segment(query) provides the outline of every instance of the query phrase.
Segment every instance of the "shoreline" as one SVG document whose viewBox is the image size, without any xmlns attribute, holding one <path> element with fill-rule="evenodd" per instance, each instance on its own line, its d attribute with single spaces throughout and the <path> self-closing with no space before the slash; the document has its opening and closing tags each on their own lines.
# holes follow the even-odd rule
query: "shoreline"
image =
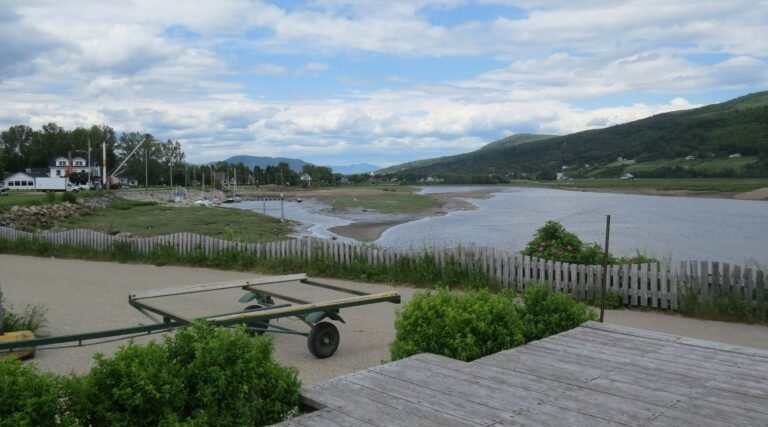
<svg viewBox="0 0 768 427">
<path fill-rule="evenodd" d="M 477 206 L 467 199 L 489 199 L 497 191 L 496 187 L 487 189 L 461 192 L 430 193 L 429 197 L 434 197 L 440 201 L 440 207 L 404 218 L 388 219 L 376 221 L 365 220 L 353 221 L 349 224 L 326 229 L 331 233 L 362 242 L 373 242 L 379 239 L 385 231 L 393 227 L 414 221 L 426 218 L 446 215 L 452 212 L 471 210 L 477 210 Z"/>
<path fill-rule="evenodd" d="M 375 242 L 390 228 L 410 222 L 429 217 L 446 215 L 452 212 L 479 209 L 469 199 L 486 199 L 494 197 L 494 193 L 513 188 L 535 188 L 558 189 L 568 191 L 603 193 L 672 197 L 717 198 L 735 200 L 768 201 L 768 187 L 762 188 L 748 192 L 710 192 L 686 190 L 667 190 L 639 189 L 635 191 L 629 191 L 622 189 L 584 188 L 571 188 L 540 186 L 505 186 L 486 187 L 485 189 L 463 192 L 428 193 L 429 196 L 437 198 L 441 203 L 440 208 L 431 210 L 405 218 L 389 219 L 377 221 L 365 220 L 353 220 L 350 224 L 328 228 L 328 231 L 339 236 L 356 240 L 362 242 Z"/>
</svg>

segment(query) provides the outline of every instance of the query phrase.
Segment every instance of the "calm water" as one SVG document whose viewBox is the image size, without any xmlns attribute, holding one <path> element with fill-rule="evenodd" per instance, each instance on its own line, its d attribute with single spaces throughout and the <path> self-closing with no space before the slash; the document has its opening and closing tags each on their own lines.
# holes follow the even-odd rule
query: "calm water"
<svg viewBox="0 0 768 427">
<path fill-rule="evenodd" d="M 517 250 L 522 249 L 539 227 L 548 219 L 556 220 L 586 241 L 604 242 L 605 215 L 611 214 L 611 252 L 620 255 L 632 255 L 638 250 L 659 258 L 717 260 L 742 264 L 751 259 L 768 266 L 768 202 L 718 199 L 647 196 L 583 192 L 530 188 L 502 189 L 491 199 L 471 201 L 480 208 L 475 211 L 454 212 L 442 217 L 427 218 L 387 230 L 377 243 L 382 246 L 407 247 L 426 245 L 452 245 L 470 243 Z M 427 187 L 424 192 L 457 191 L 455 187 Z"/>
<path fill-rule="evenodd" d="M 763 265 L 768 265 L 768 202 L 719 199 L 628 195 L 605 193 L 594 193 L 532 188 L 494 188 L 494 197 L 484 200 L 470 199 L 479 209 L 472 211 L 453 212 L 447 215 L 418 220 L 388 229 L 376 243 L 383 247 L 452 246 L 462 244 L 475 244 L 515 250 L 521 250 L 541 225 L 549 219 L 559 222 L 586 241 L 604 242 L 605 215 L 612 215 L 610 251 L 618 255 L 633 255 L 638 250 L 656 258 L 716 260 L 741 264 L 754 260 Z M 302 221 L 309 227 L 301 234 L 323 237 L 333 236 L 326 228 L 351 223 L 350 219 L 338 218 L 322 213 L 323 205 L 306 199 L 303 203 L 285 203 L 286 218 Z M 424 188 L 423 193 L 470 191 L 484 187 L 446 186 L 432 186 Z M 245 202 L 236 207 L 261 211 L 262 202 Z M 279 202 L 271 202 L 266 213 L 280 217 Z"/>
</svg>

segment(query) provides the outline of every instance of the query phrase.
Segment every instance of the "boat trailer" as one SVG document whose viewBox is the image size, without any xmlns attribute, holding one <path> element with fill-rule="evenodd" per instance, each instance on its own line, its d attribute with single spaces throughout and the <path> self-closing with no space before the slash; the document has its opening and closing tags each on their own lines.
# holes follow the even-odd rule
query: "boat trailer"
<svg viewBox="0 0 768 427">
<path fill-rule="evenodd" d="M 192 321 L 203 320 L 218 326 L 244 325 L 251 334 L 260 335 L 267 332 L 299 335 L 307 337 L 308 350 L 317 358 L 327 358 L 334 354 L 340 342 L 339 330 L 328 319 L 345 323 L 339 313 L 341 309 L 383 302 L 400 303 L 401 296 L 393 291 L 371 294 L 311 280 L 304 274 L 294 274 L 220 283 L 199 284 L 190 286 L 143 291 L 129 295 L 129 304 L 156 323 L 151 324 L 76 334 L 0 343 L 0 354 L 9 351 L 73 342 L 80 346 L 86 341 L 128 335 L 146 334 L 163 331 L 168 331 L 189 325 Z M 240 288 L 247 292 L 238 301 L 249 305 L 242 311 L 189 318 L 160 307 L 151 299 L 173 296 L 230 289 Z M 350 297 L 320 302 L 311 302 L 262 288 L 267 285 L 298 282 L 304 285 L 350 294 Z M 271 321 L 294 316 L 310 327 L 308 332 L 277 325 Z M 275 300 L 286 301 L 278 304 Z"/>
</svg>

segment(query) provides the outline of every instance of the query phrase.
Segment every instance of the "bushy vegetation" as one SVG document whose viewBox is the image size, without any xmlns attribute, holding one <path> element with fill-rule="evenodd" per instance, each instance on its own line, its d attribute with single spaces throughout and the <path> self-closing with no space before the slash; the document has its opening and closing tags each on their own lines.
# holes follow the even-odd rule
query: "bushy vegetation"
<svg viewBox="0 0 768 427">
<path fill-rule="evenodd" d="M 523 343 L 523 329 L 516 305 L 509 296 L 502 294 L 492 294 L 486 291 L 476 291 L 463 294 L 442 289 L 437 291 L 417 295 L 399 311 L 395 324 L 396 337 L 391 346 L 391 356 L 393 360 L 401 359 L 417 353 L 427 352 L 440 354 L 460 360 L 468 361 L 506 349 L 514 347 Z"/>
<path fill-rule="evenodd" d="M 21 312 L 16 312 L 13 305 L 6 302 L 0 287 L 0 333 L 19 331 L 28 331 L 35 332 L 47 325 L 47 319 L 46 317 L 47 309 L 40 305 L 28 305 L 24 307 Z"/>
<path fill-rule="evenodd" d="M 31 426 L 52 426 L 57 424 L 57 416 L 61 413 L 59 382 L 53 374 L 40 373 L 34 365 L 24 364 L 20 361 L 0 358 L 0 426 L 4 427 Z"/>
<path fill-rule="evenodd" d="M 576 327 L 586 321 L 596 319 L 595 312 L 566 295 L 550 292 L 544 285 L 535 285 L 524 291 L 522 305 L 512 293 L 491 294 L 486 291 L 472 291 L 465 293 L 450 292 L 444 289 L 417 295 L 398 312 L 395 324 L 396 337 L 390 348 L 391 358 L 396 360 L 420 353 L 429 352 L 465 361 L 469 361 Z"/>
<path fill-rule="evenodd" d="M 244 425 L 253 426 L 269 425 L 281 421 L 298 406 L 299 381 L 295 369 L 282 367 L 272 357 L 271 339 L 266 337 L 251 338 L 243 328 L 229 329 L 215 327 L 204 322 L 198 322 L 157 343 L 140 346 L 131 343 L 123 347 L 111 358 L 99 355 L 90 373 L 81 377 L 60 377 L 38 373 L 33 367 L 14 362 L 0 362 L 0 425 L 57 425 L 126 426 L 189 425 L 222 426 Z"/>
<path fill-rule="evenodd" d="M 602 263 L 604 254 L 602 248 L 596 243 L 583 243 L 580 238 L 573 233 L 569 232 L 559 223 L 555 221 L 547 221 L 544 226 L 540 227 L 536 232 L 533 239 L 528 243 L 522 253 L 526 255 L 547 259 L 570 263 L 596 265 Z"/>
<path fill-rule="evenodd" d="M 537 230 L 533 238 L 526 246 L 522 253 L 530 256 L 575 264 L 598 265 L 603 263 L 604 257 L 604 249 L 597 243 L 585 243 L 575 234 L 567 231 L 563 225 L 555 221 L 550 220 Z M 647 256 L 638 251 L 635 256 L 627 257 L 616 257 L 609 252 L 608 256 L 608 264 L 628 264 L 655 263 L 659 261 Z"/>
<path fill-rule="evenodd" d="M 528 287 L 523 294 L 523 303 L 522 318 L 524 326 L 524 335 L 526 342 L 541 339 L 576 327 L 588 320 L 596 320 L 595 312 L 582 303 L 577 302 L 567 295 L 550 291 L 545 285 L 533 285 Z"/>
</svg>

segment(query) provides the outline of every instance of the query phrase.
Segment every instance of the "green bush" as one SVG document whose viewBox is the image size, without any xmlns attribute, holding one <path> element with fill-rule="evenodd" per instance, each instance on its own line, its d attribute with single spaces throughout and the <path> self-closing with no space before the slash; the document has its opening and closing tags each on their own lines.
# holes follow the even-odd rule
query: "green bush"
<svg viewBox="0 0 768 427">
<path fill-rule="evenodd" d="M 14 312 L 14 306 L 6 302 L 0 288 L 0 333 L 7 332 L 11 332 L 25 330 L 35 332 L 47 325 L 47 319 L 46 317 L 47 309 L 40 305 L 28 305 L 19 313 Z"/>
<path fill-rule="evenodd" d="M 197 322 L 190 327 L 180 330 L 172 337 L 168 337 L 160 344 L 151 343 L 142 347 L 132 344 L 123 347 L 110 359 L 98 354 L 94 368 L 83 378 L 73 378 L 65 382 L 69 392 L 67 406 L 70 416 L 85 425 L 102 426 L 143 426 L 188 424 L 212 426 L 249 425 L 269 425 L 283 420 L 298 404 L 299 381 L 295 370 L 283 367 L 273 360 L 271 339 L 267 338 L 251 338 L 243 328 L 232 329 L 218 328 L 203 322 Z"/>
<path fill-rule="evenodd" d="M 418 294 L 398 312 L 395 323 L 396 337 L 390 348 L 392 360 L 397 360 L 419 353 L 428 352 L 468 361 L 523 344 L 522 326 L 518 313 L 518 307 L 507 294 L 492 294 L 486 291 L 472 291 L 465 293 L 456 293 L 442 289 L 437 291 Z"/>
<path fill-rule="evenodd" d="M 533 239 L 529 242 L 523 252 L 523 254 L 540 258 L 549 259 L 564 262 L 582 264 L 601 264 L 604 256 L 602 249 L 597 243 L 587 244 L 583 243 L 579 237 L 572 233 L 567 231 L 561 224 L 555 221 L 547 221 L 544 226 L 538 229 L 535 234 Z"/>
<path fill-rule="evenodd" d="M 525 342 L 541 339 L 576 327 L 588 320 L 594 320 L 598 317 L 595 312 L 584 304 L 577 302 L 567 295 L 550 291 L 545 285 L 530 285 L 523 294 L 523 301 L 524 305 L 521 313 L 524 326 Z"/>
<path fill-rule="evenodd" d="M 61 194 L 61 201 L 63 202 L 76 203 L 77 198 L 74 193 L 67 192 L 65 192 Z"/>
<path fill-rule="evenodd" d="M 44 373 L 40 373 L 34 365 L 25 364 L 16 360 L 0 360 L 0 426 L 55 426 L 60 407 L 59 402 L 59 388 L 55 375 Z"/>
<path fill-rule="evenodd" d="M 597 243 L 585 243 L 573 233 L 569 232 L 559 223 L 555 221 L 547 221 L 544 226 L 538 229 L 533 238 L 526 246 L 522 253 L 529 256 L 570 263 L 590 265 L 598 265 L 603 263 L 605 254 L 603 248 Z M 645 255 L 638 250 L 636 256 L 618 258 L 608 253 L 608 264 L 629 264 L 658 263 L 656 259 Z"/>
<path fill-rule="evenodd" d="M 56 199 L 56 194 L 53 192 L 49 192 L 51 191 L 47 192 L 46 192 L 45 196 L 46 200 L 46 202 L 50 203 L 54 203 Z"/>
</svg>

